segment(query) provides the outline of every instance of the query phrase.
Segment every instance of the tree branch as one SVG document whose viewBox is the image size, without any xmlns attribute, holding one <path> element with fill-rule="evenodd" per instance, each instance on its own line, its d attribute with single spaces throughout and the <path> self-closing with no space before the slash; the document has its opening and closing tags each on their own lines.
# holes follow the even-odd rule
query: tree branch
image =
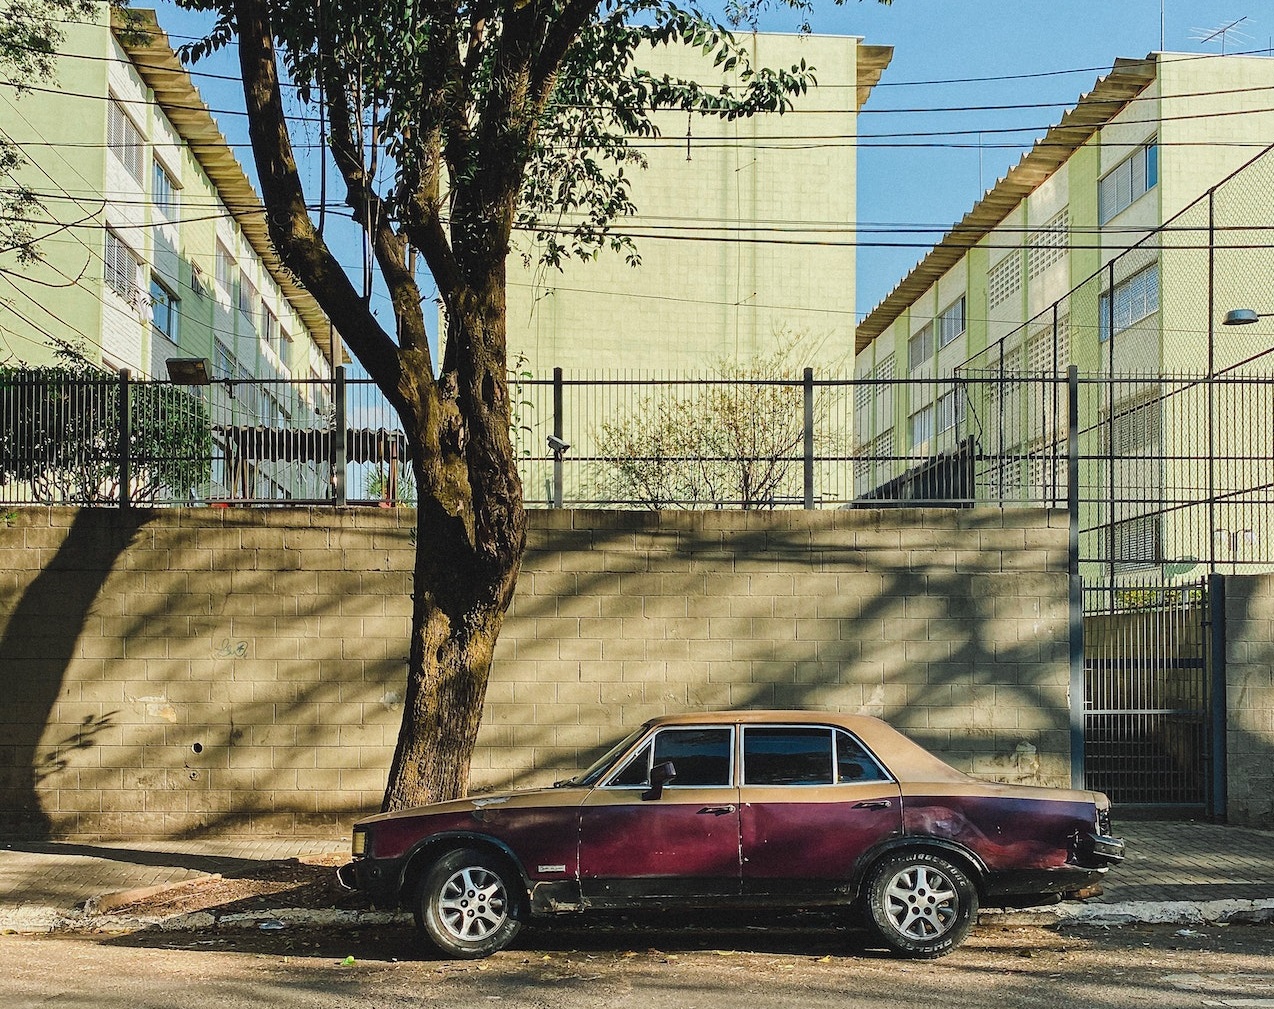
<svg viewBox="0 0 1274 1009">
<path fill-rule="evenodd" d="M 396 399 L 401 366 L 393 340 L 368 309 L 310 219 L 291 144 L 279 86 L 271 25 L 265 0 L 232 0 L 239 36 L 239 51 L 250 137 L 265 204 L 270 235 L 284 265 L 293 272 L 321 306 L 385 394 Z"/>
<path fill-rule="evenodd" d="M 432 363 L 421 305 L 419 287 L 407 262 L 407 241 L 394 230 L 392 222 L 367 170 L 363 164 L 357 135 L 359 110 L 351 106 L 345 84 L 335 72 L 328 72 L 321 83 L 326 97 L 332 151 L 335 163 L 346 184 L 346 202 L 353 211 L 355 220 L 371 238 L 372 247 L 394 306 L 400 346 L 422 356 L 426 373 L 432 373 Z"/>
</svg>

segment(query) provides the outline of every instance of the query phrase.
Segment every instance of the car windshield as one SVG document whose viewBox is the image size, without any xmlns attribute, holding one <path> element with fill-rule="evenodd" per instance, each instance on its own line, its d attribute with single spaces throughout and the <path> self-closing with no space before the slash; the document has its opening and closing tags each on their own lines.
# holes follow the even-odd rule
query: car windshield
<svg viewBox="0 0 1274 1009">
<path fill-rule="evenodd" d="M 642 726 L 613 746 L 587 769 L 579 775 L 558 783 L 559 786 L 577 786 L 586 787 L 594 785 L 618 757 L 629 749 L 636 740 L 646 732 L 646 726 Z"/>
</svg>

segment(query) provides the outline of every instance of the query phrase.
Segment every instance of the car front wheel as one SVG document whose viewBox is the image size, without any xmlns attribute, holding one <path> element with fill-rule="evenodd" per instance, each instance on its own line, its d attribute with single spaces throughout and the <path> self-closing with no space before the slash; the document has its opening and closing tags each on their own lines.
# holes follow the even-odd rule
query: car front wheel
<svg viewBox="0 0 1274 1009">
<path fill-rule="evenodd" d="M 417 922 L 429 938 L 441 951 L 455 958 L 470 959 L 488 956 L 508 946 L 519 931 L 519 893 L 521 885 L 514 870 L 503 861 L 484 852 L 472 849 L 460 849 L 443 854 L 422 877 L 416 911 Z"/>
<path fill-rule="evenodd" d="M 888 949 L 900 955 L 915 958 L 936 958 L 949 953 L 964 940 L 976 915 L 978 904 L 976 888 L 964 871 L 939 856 L 924 851 L 888 857 L 872 870 L 865 893 L 866 912 L 872 930 Z"/>
</svg>

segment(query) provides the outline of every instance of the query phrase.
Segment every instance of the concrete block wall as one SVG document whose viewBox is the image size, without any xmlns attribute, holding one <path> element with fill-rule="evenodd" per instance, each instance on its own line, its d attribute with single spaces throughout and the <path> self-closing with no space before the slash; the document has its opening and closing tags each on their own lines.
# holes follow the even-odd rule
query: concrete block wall
<svg viewBox="0 0 1274 1009">
<path fill-rule="evenodd" d="M 0 769 L 0 828 L 10 833 L 97 837 L 344 832 L 350 820 L 377 808 L 401 715 L 409 613 L 413 513 L 372 509 L 196 510 L 131 511 L 23 508 L 0 514 Z M 579 769 L 612 740 L 653 713 L 721 707 L 823 707 L 879 714 L 967 771 L 1003 780 L 1064 784 L 1068 779 L 1066 517 L 1037 512 L 888 510 L 843 512 L 699 513 L 532 512 L 530 551 L 498 649 L 473 774 L 474 788 L 543 783 Z"/>
<path fill-rule="evenodd" d="M 401 712 L 402 682 L 407 650 L 413 516 L 387 511 L 190 509 L 116 511 L 18 508 L 0 528 L 0 681 L 9 704 L 0 714 L 0 813 L 11 831 L 102 837 L 138 835 L 177 837 L 219 832 L 318 833 L 336 836 L 353 814 L 378 808 Z"/>
<path fill-rule="evenodd" d="M 902 510 L 745 512 L 554 512 L 534 514 L 527 560 L 498 650 L 472 777 L 475 787 L 550 782 L 585 765 L 605 746 L 652 715 L 685 710 L 729 708 L 821 708 L 877 714 L 966 771 L 1000 780 L 1061 785 L 1069 783 L 1066 515 L 1036 511 Z"/>
</svg>

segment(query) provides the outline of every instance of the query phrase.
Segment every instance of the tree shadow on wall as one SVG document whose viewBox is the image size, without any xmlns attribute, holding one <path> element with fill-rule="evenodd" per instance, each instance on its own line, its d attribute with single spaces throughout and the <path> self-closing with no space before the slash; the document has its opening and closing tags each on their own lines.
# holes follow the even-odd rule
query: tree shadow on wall
<svg viewBox="0 0 1274 1009">
<path fill-rule="evenodd" d="M 40 802 L 37 786 L 66 766 L 71 753 L 96 746 L 100 736 L 109 731 L 118 712 L 110 711 L 86 715 L 75 731 L 58 740 L 42 756 L 42 741 L 70 667 L 78 654 L 82 633 L 101 591 L 121 555 L 152 517 L 150 510 L 79 509 L 55 554 L 25 589 L 11 613 L 0 642 L 0 687 L 6 702 L 0 709 L 0 735 L 8 758 L 0 768 L 0 830 L 29 838 L 48 838 L 52 825 Z"/>
<path fill-rule="evenodd" d="M 653 598 L 654 615 L 639 607 L 630 623 L 653 630 L 648 642 L 629 636 L 613 661 L 602 643 L 600 656 L 610 666 L 632 664 L 588 703 L 615 711 L 615 721 L 595 744 L 560 747 L 553 722 L 484 725 L 492 744 L 550 755 L 553 764 L 490 777 L 484 788 L 536 785 L 577 772 L 642 718 L 668 711 L 711 709 L 831 709 L 876 714 L 956 765 L 1024 783 L 1042 783 L 1039 752 L 1055 760 L 1069 745 L 1069 713 L 1066 700 L 1067 613 L 1047 609 L 1066 597 L 1066 570 L 1001 572 L 998 551 L 983 565 L 973 556 L 957 567 L 951 535 L 1004 528 L 1000 513 L 962 515 L 958 531 L 942 526 L 925 548 L 908 551 L 907 567 L 899 569 L 897 541 L 859 542 L 847 526 L 843 535 L 816 532 L 841 520 L 821 515 L 816 526 L 709 529 L 626 515 L 605 526 L 542 535 L 523 570 L 534 570 L 537 558 L 559 552 L 615 553 L 617 565 L 575 572 L 559 594 L 524 594 L 516 599 L 512 621 L 557 621 L 597 616 L 593 607 L 579 604 L 598 594 Z M 821 593 L 779 599 L 789 605 L 776 609 L 765 587 L 753 593 L 753 579 L 786 581 L 809 573 L 825 576 Z M 540 638 L 497 654 L 496 678 L 519 675 L 516 663 L 543 658 L 562 664 L 552 643 Z M 698 638 L 709 618 L 737 627 L 727 655 Z M 667 573 L 623 566 L 623 557 L 635 549 L 678 561 Z M 1011 619 L 1044 635 L 1006 636 L 999 607 L 1008 605 Z M 1029 712 L 1021 729 L 1005 727 L 1002 708 Z M 904 528 L 923 524 L 925 514 L 892 517 Z M 1016 598 L 1018 587 L 1039 602 L 1034 613 Z M 840 626 L 836 637 L 819 639 L 819 624 Z M 681 622 L 690 627 L 686 641 L 668 641 Z M 1036 746 L 1019 757 L 1014 745 L 1025 739 Z M 850 589 L 837 591 L 841 575 L 849 577 Z M 716 661 L 727 671 L 722 676 L 710 673 Z M 698 599 L 700 607 L 680 609 L 688 599 Z M 709 594 L 716 589 L 730 594 L 724 601 Z"/>
</svg>

